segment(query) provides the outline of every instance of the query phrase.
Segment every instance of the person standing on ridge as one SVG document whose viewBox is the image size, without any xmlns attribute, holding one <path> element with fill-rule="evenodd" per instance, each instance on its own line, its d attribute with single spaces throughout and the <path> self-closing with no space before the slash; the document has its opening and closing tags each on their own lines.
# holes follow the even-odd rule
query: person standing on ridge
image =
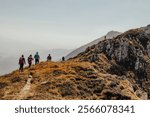
<svg viewBox="0 0 150 117">
<path fill-rule="evenodd" d="M 62 60 L 63 61 L 65 61 L 65 57 L 63 55 Z"/>
<path fill-rule="evenodd" d="M 47 61 L 51 61 L 52 58 L 50 54 L 47 56 Z"/>
<path fill-rule="evenodd" d="M 24 55 L 22 55 L 19 59 L 19 64 L 20 66 L 19 71 L 22 72 L 23 72 L 23 68 L 26 63 L 25 60 Z"/>
<path fill-rule="evenodd" d="M 29 69 L 31 67 L 33 59 L 31 54 L 28 58 Z"/>
<path fill-rule="evenodd" d="M 35 61 L 35 64 L 38 64 L 40 59 L 40 57 L 37 51 L 34 57 Z"/>
</svg>

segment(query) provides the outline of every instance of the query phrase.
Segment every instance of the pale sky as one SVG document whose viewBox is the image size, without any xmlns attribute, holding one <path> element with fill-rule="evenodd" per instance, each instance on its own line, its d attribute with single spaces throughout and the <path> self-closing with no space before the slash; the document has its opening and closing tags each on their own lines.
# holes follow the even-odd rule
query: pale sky
<svg viewBox="0 0 150 117">
<path fill-rule="evenodd" d="M 18 41 L 36 44 L 46 47 L 50 49 L 62 48 L 67 49 L 76 48 L 104 35 L 109 31 L 114 30 L 122 32 L 127 30 L 131 28 L 136 28 L 150 24 L 150 0 L 0 0 L 0 40 L 3 39 Z"/>
</svg>

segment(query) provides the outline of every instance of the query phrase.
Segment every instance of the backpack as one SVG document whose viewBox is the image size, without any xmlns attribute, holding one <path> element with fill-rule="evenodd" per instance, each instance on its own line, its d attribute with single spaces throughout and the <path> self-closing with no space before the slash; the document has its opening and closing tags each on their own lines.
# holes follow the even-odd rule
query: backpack
<svg viewBox="0 0 150 117">
<path fill-rule="evenodd" d="M 47 59 L 50 60 L 51 60 L 51 56 L 48 56 Z"/>
<path fill-rule="evenodd" d="M 24 64 L 24 58 L 22 57 L 20 57 L 19 62 L 19 64 Z"/>
<path fill-rule="evenodd" d="M 38 54 L 37 53 L 34 57 L 35 59 L 39 59 L 40 58 Z"/>
<path fill-rule="evenodd" d="M 28 63 L 31 63 L 32 62 L 32 58 L 30 57 L 28 57 Z"/>
</svg>

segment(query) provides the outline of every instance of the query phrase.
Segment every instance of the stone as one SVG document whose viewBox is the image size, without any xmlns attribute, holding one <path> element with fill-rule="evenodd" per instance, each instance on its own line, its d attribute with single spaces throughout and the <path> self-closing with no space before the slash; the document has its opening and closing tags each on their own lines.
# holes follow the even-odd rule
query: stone
<svg viewBox="0 0 150 117">
<path fill-rule="evenodd" d="M 0 89 L 4 88 L 8 85 L 6 83 L 0 83 Z"/>
</svg>

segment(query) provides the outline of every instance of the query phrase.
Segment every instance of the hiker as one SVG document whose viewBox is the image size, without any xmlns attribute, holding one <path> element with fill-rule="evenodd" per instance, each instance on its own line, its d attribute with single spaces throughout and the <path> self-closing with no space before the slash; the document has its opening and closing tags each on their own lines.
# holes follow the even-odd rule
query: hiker
<svg viewBox="0 0 150 117">
<path fill-rule="evenodd" d="M 37 51 L 34 57 L 35 61 L 35 64 L 38 64 L 40 59 L 40 57 Z"/>
<path fill-rule="evenodd" d="M 31 67 L 33 59 L 31 54 L 28 58 L 29 69 Z"/>
<path fill-rule="evenodd" d="M 47 61 L 51 61 L 52 58 L 50 54 L 47 56 Z"/>
<path fill-rule="evenodd" d="M 26 65 L 25 59 L 23 54 L 19 59 L 19 64 L 20 66 L 19 71 L 22 72 L 23 72 L 23 68 L 25 63 Z"/>
<path fill-rule="evenodd" d="M 65 57 L 63 55 L 62 60 L 63 61 L 65 61 Z"/>
</svg>

